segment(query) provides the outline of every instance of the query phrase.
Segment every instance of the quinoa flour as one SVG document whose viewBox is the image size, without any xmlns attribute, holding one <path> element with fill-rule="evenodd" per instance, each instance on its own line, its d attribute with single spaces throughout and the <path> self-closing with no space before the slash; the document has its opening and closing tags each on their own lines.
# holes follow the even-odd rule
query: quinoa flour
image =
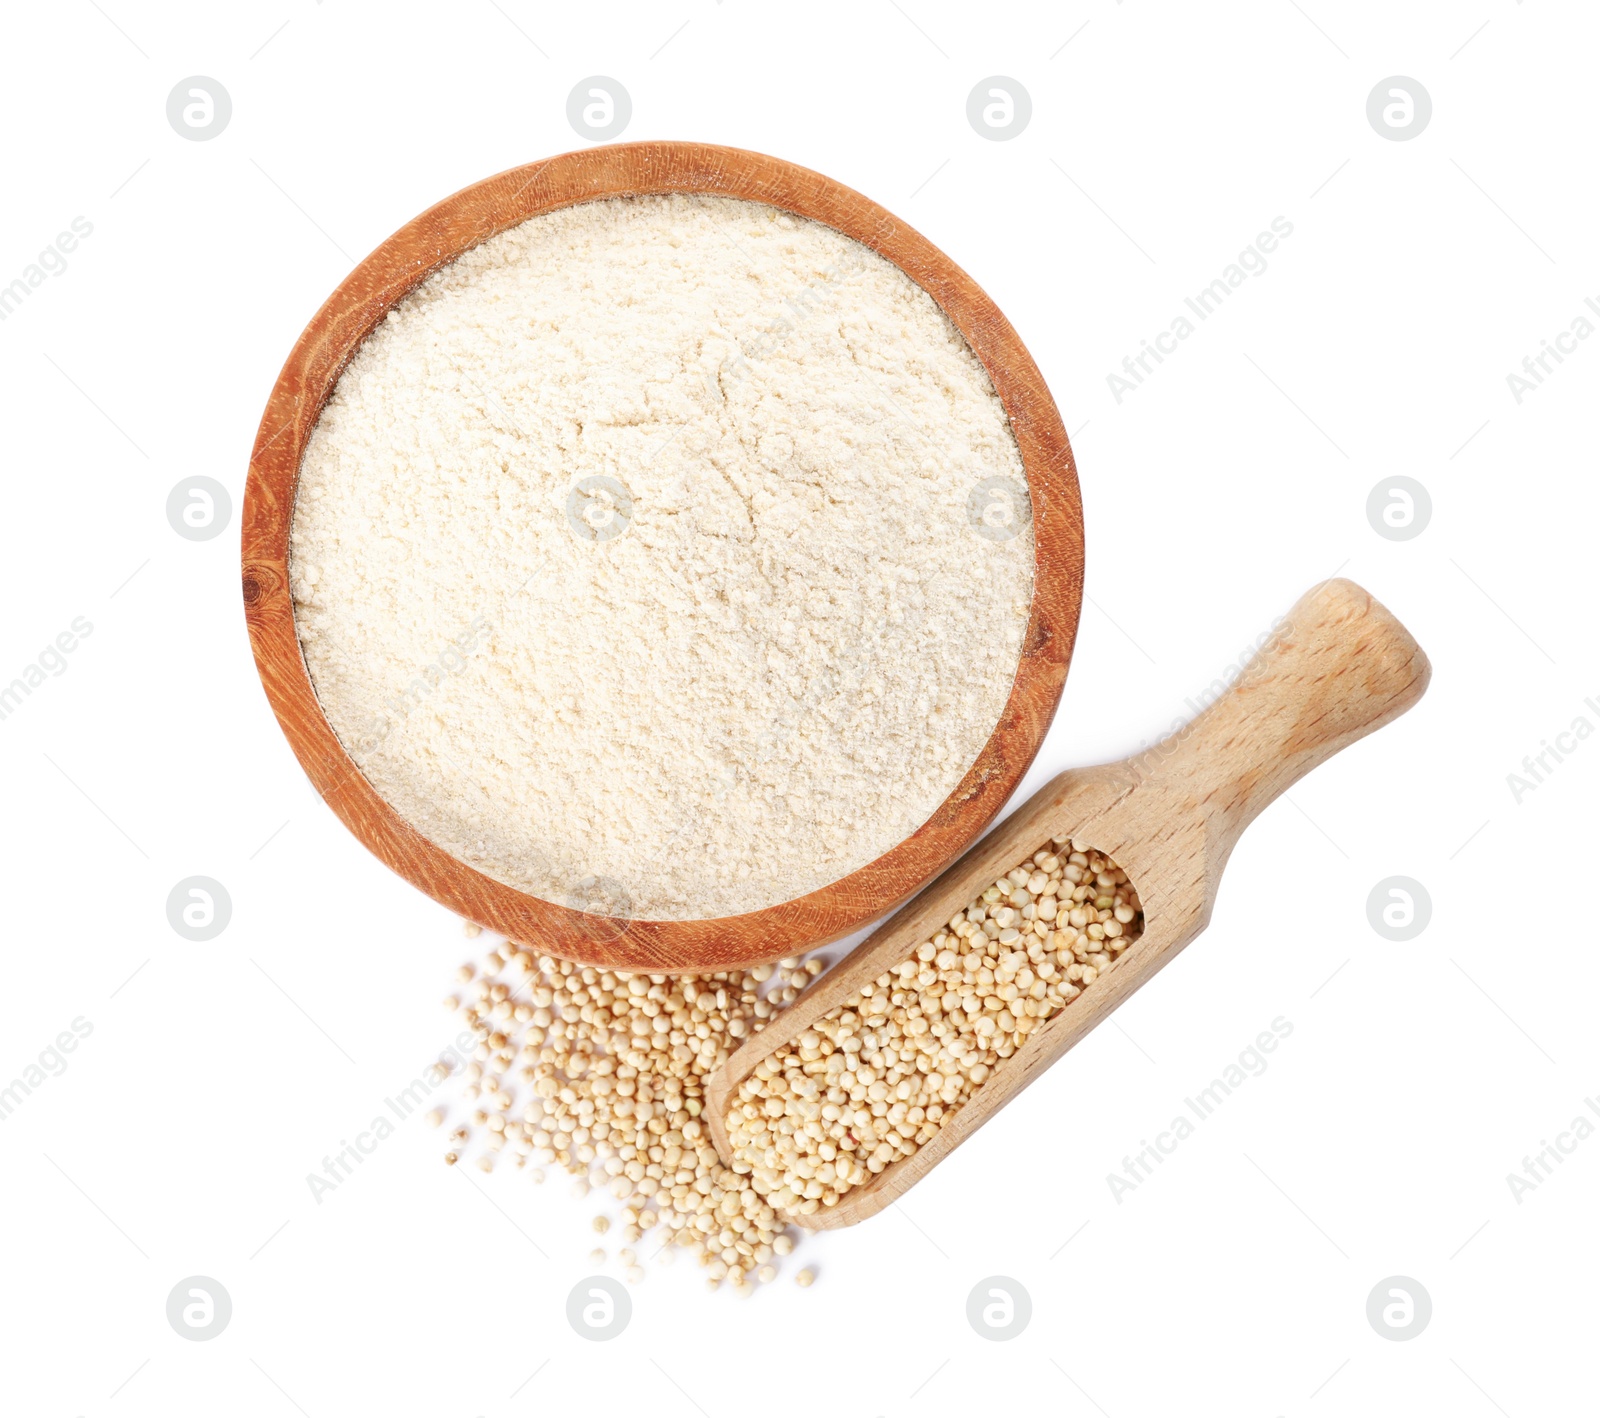
<svg viewBox="0 0 1600 1418">
<path fill-rule="evenodd" d="M 917 829 L 958 784 L 998 722 L 1016 670 L 1032 595 L 1033 543 L 1020 455 L 982 364 L 932 299 L 890 262 L 831 228 L 755 203 L 674 195 L 596 201 L 537 217 L 475 247 L 398 303 L 350 360 L 306 446 L 292 531 L 291 581 L 302 651 L 325 715 L 376 791 L 433 843 L 503 883 L 570 906 L 653 919 L 694 919 L 753 911 L 821 887 L 872 861 Z M 973 497 L 978 488 L 1015 488 L 1012 522 L 979 530 Z"/>
</svg>

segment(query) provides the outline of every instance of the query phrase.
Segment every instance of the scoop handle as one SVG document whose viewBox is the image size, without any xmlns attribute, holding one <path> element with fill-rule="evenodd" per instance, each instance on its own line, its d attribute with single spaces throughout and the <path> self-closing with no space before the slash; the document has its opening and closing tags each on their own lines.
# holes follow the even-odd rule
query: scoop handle
<svg viewBox="0 0 1600 1418">
<path fill-rule="evenodd" d="M 1275 624 L 1258 653 L 1200 715 L 1129 762 L 1136 774 L 1157 778 L 1200 803 L 1227 839 L 1236 839 L 1253 818 L 1296 781 L 1339 750 L 1397 717 L 1421 697 L 1432 673 L 1428 659 L 1406 628 L 1368 592 L 1348 579 L 1330 579 L 1312 588 Z"/>
</svg>

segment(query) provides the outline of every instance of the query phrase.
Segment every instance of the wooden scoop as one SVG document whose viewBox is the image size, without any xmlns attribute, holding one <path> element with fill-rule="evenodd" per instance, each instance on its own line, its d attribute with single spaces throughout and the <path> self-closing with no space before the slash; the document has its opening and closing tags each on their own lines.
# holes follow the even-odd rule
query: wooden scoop
<svg viewBox="0 0 1600 1418">
<path fill-rule="evenodd" d="M 1065 772 L 1051 781 L 825 976 L 818 987 L 731 1055 L 707 1088 L 712 1140 L 725 1163 L 731 1156 L 725 1120 L 733 1092 L 762 1059 L 911 955 L 997 878 L 1055 840 L 1071 838 L 1110 857 L 1127 873 L 1144 909 L 1143 931 L 1120 959 L 1026 1040 L 948 1120 L 934 1139 L 829 1206 L 796 1220 L 810 1230 L 858 1223 L 889 1205 L 1138 989 L 1205 928 L 1224 867 L 1241 832 L 1270 802 L 1327 757 L 1401 714 L 1421 697 L 1430 676 L 1429 661 L 1405 628 L 1360 586 L 1339 578 L 1319 584 L 1300 599 L 1233 684 L 1192 722 L 1140 754 L 1116 763 Z"/>
</svg>

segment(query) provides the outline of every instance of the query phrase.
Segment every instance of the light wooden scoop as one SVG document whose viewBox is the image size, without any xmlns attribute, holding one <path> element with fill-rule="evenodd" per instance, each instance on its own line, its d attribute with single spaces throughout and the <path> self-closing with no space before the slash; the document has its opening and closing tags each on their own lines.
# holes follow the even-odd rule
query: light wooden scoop
<svg viewBox="0 0 1600 1418">
<path fill-rule="evenodd" d="M 1138 755 L 1109 765 L 1065 771 L 1045 786 L 829 972 L 810 993 L 732 1054 L 707 1087 L 712 1140 L 725 1162 L 730 1156 L 725 1120 L 732 1093 L 760 1061 L 929 940 L 998 877 L 1056 839 L 1073 838 L 1111 857 L 1127 874 L 1143 905 L 1144 930 L 1119 960 L 1003 1061 L 929 1144 L 798 1223 L 812 1230 L 856 1224 L 887 1207 L 1153 976 L 1206 927 L 1226 861 L 1244 828 L 1276 797 L 1328 757 L 1404 712 L 1422 695 L 1430 677 L 1429 661 L 1405 628 L 1361 587 L 1339 578 L 1318 585 L 1300 599 L 1234 683 L 1192 722 Z"/>
</svg>

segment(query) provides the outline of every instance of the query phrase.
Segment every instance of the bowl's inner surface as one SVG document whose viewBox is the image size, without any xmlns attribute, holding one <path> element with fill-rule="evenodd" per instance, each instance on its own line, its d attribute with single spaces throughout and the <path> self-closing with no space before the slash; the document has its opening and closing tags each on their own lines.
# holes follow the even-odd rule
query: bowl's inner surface
<svg viewBox="0 0 1600 1418">
<path fill-rule="evenodd" d="M 920 827 L 960 783 L 994 730 L 1012 690 L 1033 595 L 1034 540 L 1021 458 L 1004 411 L 971 348 L 929 295 L 891 262 L 829 227 L 754 202 L 674 195 L 597 201 L 542 214 L 477 246 L 404 297 L 350 360 L 308 441 L 301 465 L 290 548 L 296 631 L 322 709 L 344 748 L 382 799 L 437 846 L 493 879 L 542 899 L 613 917 L 686 922 L 756 911 L 825 887 L 879 857 Z"/>
</svg>

